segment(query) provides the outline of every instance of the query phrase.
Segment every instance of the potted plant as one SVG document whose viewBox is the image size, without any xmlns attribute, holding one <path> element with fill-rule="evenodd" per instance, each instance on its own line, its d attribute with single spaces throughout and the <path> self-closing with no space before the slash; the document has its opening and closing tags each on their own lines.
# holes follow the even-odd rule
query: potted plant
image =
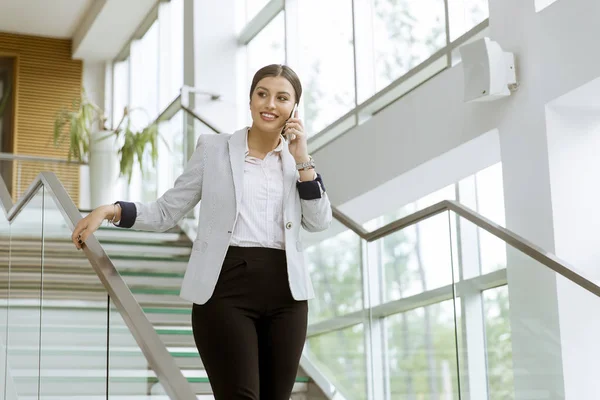
<svg viewBox="0 0 600 400">
<path fill-rule="evenodd" d="M 141 110 L 125 108 L 122 118 L 114 129 L 107 129 L 106 124 L 106 118 L 102 109 L 92 102 L 83 89 L 81 97 L 73 101 L 72 110 L 64 109 L 59 112 L 55 120 L 53 137 L 55 146 L 59 146 L 64 140 L 69 139 L 69 146 L 68 159 L 88 163 L 90 176 L 90 207 L 94 208 L 100 205 L 114 201 L 116 195 L 115 190 L 117 178 L 122 176 L 127 178 L 127 183 L 131 182 L 134 167 L 136 159 L 143 175 L 146 169 L 147 154 L 154 167 L 158 159 L 157 140 L 159 135 L 157 122 L 152 122 L 144 127 L 136 126 L 131 119 L 132 113 Z"/>
</svg>

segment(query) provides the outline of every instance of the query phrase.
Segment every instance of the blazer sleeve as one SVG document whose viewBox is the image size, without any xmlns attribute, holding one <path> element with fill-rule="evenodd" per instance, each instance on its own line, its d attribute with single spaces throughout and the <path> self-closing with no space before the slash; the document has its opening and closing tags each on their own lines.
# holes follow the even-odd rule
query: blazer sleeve
<svg viewBox="0 0 600 400">
<path fill-rule="evenodd" d="M 318 232 L 328 229 L 332 221 L 332 211 L 330 202 L 326 192 L 321 175 L 317 174 L 316 178 L 312 181 L 297 182 L 297 189 L 300 197 L 302 217 L 301 224 L 304 229 L 310 232 Z"/>
<path fill-rule="evenodd" d="M 165 192 L 162 196 L 155 201 L 148 203 L 119 201 L 122 211 L 118 227 L 129 228 L 139 230 L 163 232 L 175 226 L 200 200 L 202 196 L 202 183 L 205 164 L 205 147 L 203 143 L 205 139 L 205 135 L 200 135 L 194 152 L 183 172 L 176 180 L 173 187 Z"/>
</svg>

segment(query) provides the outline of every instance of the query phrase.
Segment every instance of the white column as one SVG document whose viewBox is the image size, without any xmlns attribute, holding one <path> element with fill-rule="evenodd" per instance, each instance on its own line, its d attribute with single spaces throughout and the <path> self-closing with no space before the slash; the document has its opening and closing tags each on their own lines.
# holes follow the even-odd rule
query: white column
<svg viewBox="0 0 600 400">
<path fill-rule="evenodd" d="M 548 133 L 548 146 L 556 254 L 592 280 L 598 281 L 600 277 L 600 247 L 598 243 L 600 220 L 598 201 L 600 197 L 600 160 L 598 156 L 600 152 L 600 99 L 600 78 L 550 103 L 546 110 L 546 121 Z M 597 400 L 600 390 L 597 367 L 600 356 L 600 319 L 596 318 L 600 305 L 600 299 L 562 277 L 558 277 L 557 284 L 565 392 L 565 399 Z"/>
<path fill-rule="evenodd" d="M 544 64 L 538 49 L 539 43 L 535 42 L 537 23 L 532 1 L 512 0 L 489 0 L 491 37 L 507 51 L 514 52 L 517 58 L 519 79 L 522 83 L 520 91 L 506 101 L 498 101 L 496 111 L 504 116 L 499 126 L 504 182 L 506 218 L 507 228 L 523 236 L 548 251 L 554 252 L 553 223 L 547 145 L 543 105 L 539 95 L 545 82 L 540 78 L 539 67 Z M 513 249 L 508 249 L 507 264 L 512 336 L 515 399 L 560 399 L 565 397 L 562 373 L 562 360 L 556 290 L 556 274 Z"/>
</svg>

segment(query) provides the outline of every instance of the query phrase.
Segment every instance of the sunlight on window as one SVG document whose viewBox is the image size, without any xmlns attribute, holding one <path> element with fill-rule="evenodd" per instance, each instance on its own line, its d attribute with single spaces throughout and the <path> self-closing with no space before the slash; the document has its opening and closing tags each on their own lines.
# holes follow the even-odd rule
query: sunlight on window
<svg viewBox="0 0 600 400">
<path fill-rule="evenodd" d="M 498 288 L 487 290 L 483 293 L 483 301 L 485 321 L 487 371 L 489 394 L 489 399 L 510 400 L 515 398 L 514 389 L 513 390 L 514 375 L 512 357 L 512 351 L 511 328 L 510 324 L 508 286 L 503 286 Z"/>
<path fill-rule="evenodd" d="M 245 0 L 246 6 L 246 21 L 250 21 L 251 20 L 268 4 L 270 0 Z"/>
<path fill-rule="evenodd" d="M 248 44 L 247 49 L 248 77 L 248 89 L 256 71 L 265 66 L 271 64 L 283 64 L 285 61 L 285 24 L 284 12 L 282 11 Z"/>
<path fill-rule="evenodd" d="M 459 399 L 459 393 L 454 312 L 454 306 L 452 301 L 446 301 L 441 303 L 391 316 L 385 319 L 387 356 L 389 376 L 389 385 L 392 399 Z"/>
<path fill-rule="evenodd" d="M 363 324 L 309 338 L 306 343 L 305 351 L 308 356 L 332 382 L 343 398 L 355 400 L 367 400 L 366 382 L 367 378 L 367 368 L 365 346 L 365 330 Z"/>
<path fill-rule="evenodd" d="M 375 93 L 370 90 L 379 91 L 425 60 L 438 50 L 446 45 L 445 18 L 444 0 L 374 0 L 372 14 L 357 16 L 356 23 L 357 35 L 372 34 L 373 48 L 361 47 L 367 54 L 357 53 L 358 59 L 370 58 L 374 57 L 374 86 L 364 85 L 358 85 L 366 89 L 360 91 L 359 96 L 360 103 Z M 372 28 L 372 32 L 364 31 Z"/>
<path fill-rule="evenodd" d="M 450 40 L 453 41 L 489 17 L 489 13 L 488 0 L 448 0 L 449 14 Z"/>
<path fill-rule="evenodd" d="M 298 5 L 298 19 L 299 27 L 298 38 L 300 45 L 300 66 L 290 65 L 299 73 L 304 89 L 304 109 L 305 115 L 300 117 L 304 119 L 306 131 L 309 136 L 317 133 L 355 107 L 353 38 L 352 23 L 352 3 L 346 0 L 329 0 L 325 2 L 316 0 L 302 0 Z"/>
<path fill-rule="evenodd" d="M 323 320 L 336 317 L 355 311 L 360 310 L 363 306 L 361 247 L 360 238 L 351 231 L 346 231 L 336 236 L 326 240 L 306 250 L 307 264 L 310 272 L 316 295 L 310 302 L 309 313 L 310 324 Z"/>
</svg>

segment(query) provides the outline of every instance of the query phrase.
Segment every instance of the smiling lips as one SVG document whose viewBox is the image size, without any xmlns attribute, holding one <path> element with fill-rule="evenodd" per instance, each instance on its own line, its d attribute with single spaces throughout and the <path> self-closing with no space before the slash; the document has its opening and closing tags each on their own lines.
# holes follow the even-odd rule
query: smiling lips
<svg viewBox="0 0 600 400">
<path fill-rule="evenodd" d="M 274 121 L 278 116 L 274 114 L 265 112 L 261 112 L 260 114 L 262 119 L 266 121 Z"/>
</svg>

